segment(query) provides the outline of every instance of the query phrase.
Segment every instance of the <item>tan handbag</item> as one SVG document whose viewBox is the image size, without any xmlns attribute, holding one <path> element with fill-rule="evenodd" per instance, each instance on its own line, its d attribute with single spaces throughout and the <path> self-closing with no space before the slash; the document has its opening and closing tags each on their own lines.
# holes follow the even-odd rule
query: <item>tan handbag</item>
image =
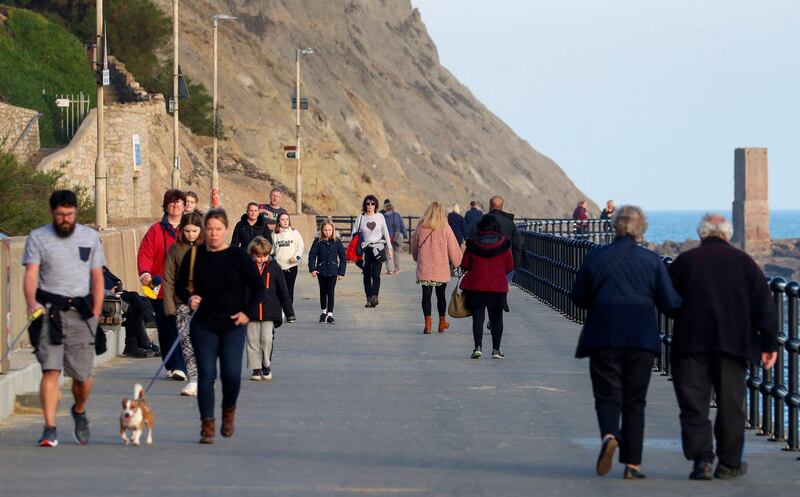
<svg viewBox="0 0 800 497">
<path fill-rule="evenodd" d="M 188 283 L 187 288 L 190 294 L 190 295 L 194 295 L 195 288 L 194 287 L 194 271 L 196 256 L 196 246 L 193 245 L 190 250 L 190 259 L 189 272 Z"/>
<path fill-rule="evenodd" d="M 461 291 L 459 287 L 461 281 L 460 277 L 452 293 L 450 302 L 448 306 L 448 314 L 453 318 L 463 318 L 471 316 L 472 314 L 466 304 L 466 295 Z"/>
</svg>

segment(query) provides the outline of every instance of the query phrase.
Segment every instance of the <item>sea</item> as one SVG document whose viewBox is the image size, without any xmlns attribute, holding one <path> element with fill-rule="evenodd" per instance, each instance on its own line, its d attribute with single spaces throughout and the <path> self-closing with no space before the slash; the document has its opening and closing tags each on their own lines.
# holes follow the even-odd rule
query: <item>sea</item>
<svg viewBox="0 0 800 497">
<path fill-rule="evenodd" d="M 682 242 L 688 239 L 698 239 L 696 229 L 699 221 L 706 212 L 717 212 L 731 219 L 731 211 L 705 210 L 660 210 L 646 211 L 649 226 L 644 238 L 650 242 L 661 243 L 668 240 Z M 770 233 L 773 240 L 789 238 L 800 238 L 800 210 L 770 210 Z"/>
</svg>

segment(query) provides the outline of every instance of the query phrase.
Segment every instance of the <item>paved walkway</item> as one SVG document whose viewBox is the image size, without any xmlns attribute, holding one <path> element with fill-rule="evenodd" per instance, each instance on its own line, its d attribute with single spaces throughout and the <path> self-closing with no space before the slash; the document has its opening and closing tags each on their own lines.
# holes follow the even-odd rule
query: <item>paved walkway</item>
<svg viewBox="0 0 800 497">
<path fill-rule="evenodd" d="M 800 485 L 800 460 L 763 439 L 748 434 L 746 454 L 751 473 L 736 482 L 688 482 L 689 464 L 681 457 L 676 406 L 669 381 L 654 376 L 649 399 L 644 469 L 649 479 L 633 483 L 621 479 L 621 466 L 602 479 L 593 474 L 598 440 L 586 362 L 571 358 L 579 328 L 515 288 L 510 295 L 511 314 L 506 314 L 505 361 L 467 359 L 472 347 L 470 320 L 455 321 L 446 334 L 421 335 L 419 293 L 408 261 L 402 274 L 385 280 L 378 309 L 364 309 L 359 275 L 355 270 L 339 285 L 335 328 L 317 325 L 316 283 L 304 276 L 298 281 L 297 323 L 278 330 L 273 382 L 243 382 L 236 436 L 209 446 L 198 446 L 199 423 L 195 400 L 178 396 L 179 383 L 159 379 L 148 396 L 158 418 L 153 447 L 124 447 L 118 437 L 119 399 L 130 394 L 134 382 L 145 383 L 157 366 L 156 360 L 121 359 L 99 370 L 90 412 L 93 440 L 87 448 L 73 443 L 67 401 L 59 418 L 61 446 L 52 450 L 34 447 L 41 430 L 40 417 L 16 415 L 0 425 L 0 496 L 103 496 L 108 495 L 213 496 L 274 495 L 278 496 L 389 495 L 473 496 L 560 495 L 682 496 L 697 492 L 705 496 L 797 495 Z M 485 348 L 492 348 L 487 334 Z"/>
</svg>

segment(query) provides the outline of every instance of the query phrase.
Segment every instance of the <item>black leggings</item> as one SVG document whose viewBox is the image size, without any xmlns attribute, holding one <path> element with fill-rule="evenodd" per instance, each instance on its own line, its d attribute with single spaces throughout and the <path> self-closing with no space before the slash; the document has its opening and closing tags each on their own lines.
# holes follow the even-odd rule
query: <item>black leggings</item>
<svg viewBox="0 0 800 497">
<path fill-rule="evenodd" d="M 295 282 L 297 277 L 298 271 L 298 266 L 295 266 L 288 269 L 282 271 L 286 282 L 288 291 L 290 298 L 293 303 L 294 297 L 294 292 Z"/>
<path fill-rule="evenodd" d="M 488 308 L 489 321 L 491 326 L 491 330 L 493 350 L 499 350 L 503 331 L 503 306 L 493 306 Z M 484 322 L 486 314 L 486 306 L 471 307 L 473 322 L 473 335 L 475 347 L 477 348 L 482 346 L 483 330 Z"/>
<path fill-rule="evenodd" d="M 435 287 L 429 286 L 422 286 L 422 307 L 424 316 L 432 316 L 432 297 L 434 288 L 435 290 L 437 301 L 437 310 L 440 317 L 445 316 L 447 307 L 446 294 L 446 283 Z"/>
<path fill-rule="evenodd" d="M 322 309 L 332 313 L 334 308 L 334 293 L 337 280 L 337 276 L 323 276 L 319 275 L 317 276 L 320 293 L 320 304 Z"/>
<path fill-rule="evenodd" d="M 371 248 L 368 247 L 364 252 L 363 279 L 365 294 L 368 299 L 373 296 L 377 297 L 379 295 L 381 279 L 382 261 L 376 259 Z"/>
</svg>

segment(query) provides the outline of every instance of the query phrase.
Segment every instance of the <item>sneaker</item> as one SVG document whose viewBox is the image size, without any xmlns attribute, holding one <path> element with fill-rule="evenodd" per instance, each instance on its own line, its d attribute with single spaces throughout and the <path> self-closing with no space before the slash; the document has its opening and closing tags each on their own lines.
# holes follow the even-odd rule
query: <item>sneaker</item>
<svg viewBox="0 0 800 497">
<path fill-rule="evenodd" d="M 372 296 L 370 301 L 371 307 L 377 307 L 379 303 L 378 296 L 376 295 L 374 296 Z"/>
<path fill-rule="evenodd" d="M 172 379 L 173 371 L 174 370 L 165 369 L 165 375 L 167 379 Z"/>
<path fill-rule="evenodd" d="M 271 380 L 272 378 L 271 368 L 269 367 L 263 367 L 261 371 L 261 378 L 264 380 Z"/>
<path fill-rule="evenodd" d="M 504 355 L 502 351 L 498 349 L 492 351 L 492 358 L 495 359 L 503 359 L 504 357 Z"/>
<path fill-rule="evenodd" d="M 262 379 L 262 370 L 260 369 L 254 369 L 251 375 L 250 380 L 255 381 L 261 381 Z"/>
<path fill-rule="evenodd" d="M 694 480 L 705 480 L 709 481 L 713 479 L 712 472 L 712 465 L 710 462 L 700 461 L 695 461 L 694 464 L 693 469 L 689 476 L 689 479 Z"/>
<path fill-rule="evenodd" d="M 296 317 L 294 316 L 289 316 L 286 318 L 286 322 L 290 324 L 295 322 L 296 321 Z"/>
<path fill-rule="evenodd" d="M 319 322 L 320 324 L 324 324 L 326 321 L 326 316 L 327 316 L 326 312 L 322 312 L 319 318 Z"/>
<path fill-rule="evenodd" d="M 474 349 L 470 357 L 472 359 L 480 359 L 482 356 L 482 352 L 480 347 Z"/>
<path fill-rule="evenodd" d="M 197 390 L 198 386 L 197 382 L 188 382 L 183 388 L 180 393 L 181 396 L 197 396 Z"/>
<path fill-rule="evenodd" d="M 38 441 L 38 447 L 56 447 L 58 444 L 56 426 L 45 426 L 42 435 Z"/>
<path fill-rule="evenodd" d="M 331 325 L 335 325 L 335 320 L 332 314 L 328 314 L 326 318 L 326 323 Z"/>
<path fill-rule="evenodd" d="M 745 475 L 747 471 L 747 463 L 742 460 L 741 466 L 737 467 L 730 467 L 725 465 L 721 463 L 718 463 L 717 467 L 713 474 L 714 478 L 721 479 L 730 479 Z"/>
<path fill-rule="evenodd" d="M 369 308 L 373 307 L 372 302 L 372 298 L 368 296 L 367 301 L 365 305 L 365 308 Z"/>
<path fill-rule="evenodd" d="M 151 342 L 149 346 L 143 348 L 148 354 L 150 357 L 160 356 L 160 348 L 155 344 Z"/>
<path fill-rule="evenodd" d="M 73 419 L 75 424 L 74 435 L 76 441 L 81 445 L 86 445 L 89 443 L 90 435 L 88 418 L 86 412 L 78 414 L 75 410 L 75 406 L 73 405 L 70 410 Z"/>
<path fill-rule="evenodd" d="M 127 348 L 123 351 L 122 356 L 130 358 L 146 358 L 151 356 L 148 350 L 137 348 Z"/>
<path fill-rule="evenodd" d="M 173 380 L 180 381 L 185 381 L 187 377 L 186 378 L 186 374 L 183 371 L 179 370 L 173 370 L 172 373 L 171 377 Z"/>
</svg>

